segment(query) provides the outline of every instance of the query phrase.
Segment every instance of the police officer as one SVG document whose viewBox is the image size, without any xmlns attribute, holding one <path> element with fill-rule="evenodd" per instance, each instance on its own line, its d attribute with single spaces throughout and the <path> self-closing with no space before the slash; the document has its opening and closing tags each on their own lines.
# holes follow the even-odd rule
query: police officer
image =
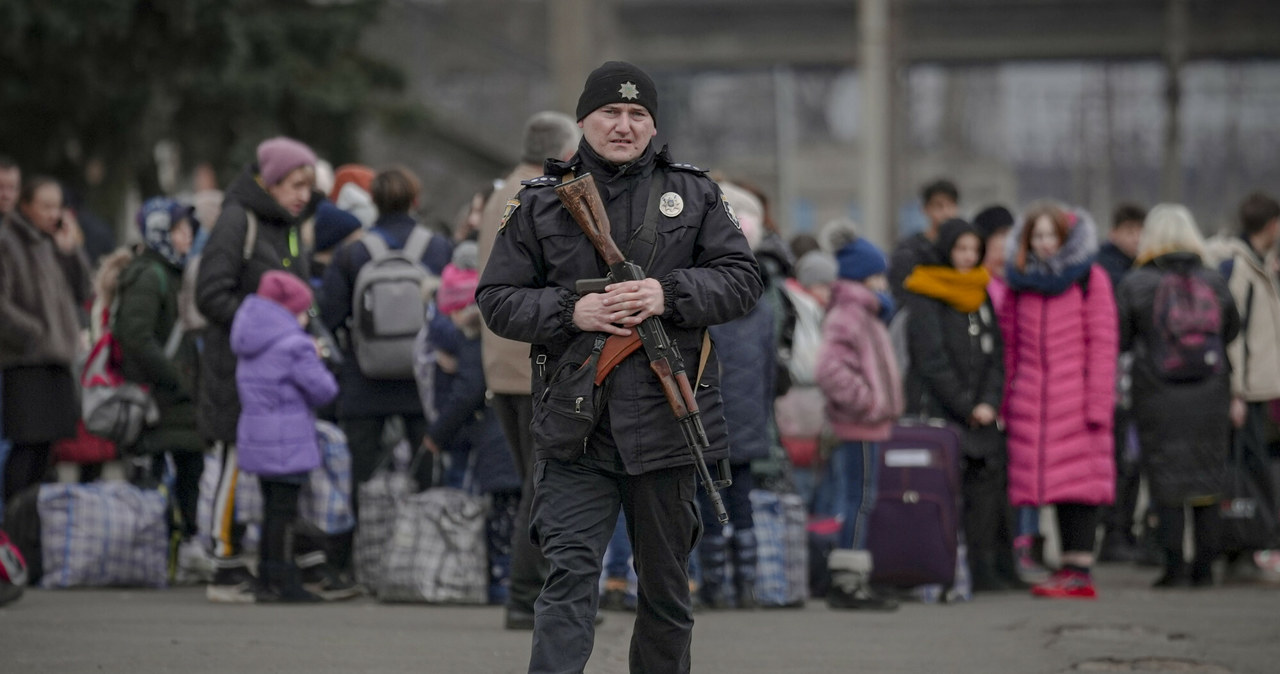
<svg viewBox="0 0 1280 674">
<path fill-rule="evenodd" d="M 694 380 L 706 327 L 746 315 L 762 292 L 762 281 L 747 242 L 719 188 L 696 167 L 673 163 L 665 149 L 655 150 L 657 95 L 651 79 L 634 64 L 610 61 L 589 74 L 575 112 L 584 135 L 577 152 L 568 162 L 548 160 L 545 176 L 524 182 L 526 187 L 509 203 L 476 296 L 487 324 L 499 336 L 532 343 L 534 407 L 560 359 L 578 358 L 581 344 L 602 335 L 626 335 L 648 316 L 662 317 Z M 701 531 L 695 498 L 696 473 L 681 431 L 641 350 L 611 372 L 599 419 L 584 446 L 535 446 L 535 489 L 530 534 L 549 560 L 550 574 L 537 601 L 530 672 L 582 672 L 592 650 L 602 558 L 621 507 L 625 514 L 639 580 L 637 613 L 630 653 L 631 672 L 688 672 L 693 621 L 687 574 L 688 557 Z M 611 284 L 603 292 L 578 296 L 575 281 L 604 276 L 607 270 L 588 239 L 552 190 L 560 181 L 590 172 L 594 176 L 619 249 L 648 272 L 646 280 Z M 728 449 L 718 386 L 718 369 L 712 348 L 696 389 L 711 447 L 707 461 L 726 457 Z"/>
</svg>

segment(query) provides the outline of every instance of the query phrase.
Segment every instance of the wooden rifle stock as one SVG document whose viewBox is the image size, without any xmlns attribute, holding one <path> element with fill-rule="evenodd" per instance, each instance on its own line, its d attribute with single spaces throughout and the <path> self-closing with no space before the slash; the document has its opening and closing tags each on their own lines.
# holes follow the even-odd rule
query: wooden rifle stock
<svg viewBox="0 0 1280 674">
<path fill-rule="evenodd" d="M 660 317 L 651 316 L 635 327 L 650 361 L 650 367 L 657 377 L 674 415 L 678 421 L 697 470 L 709 497 L 718 520 L 723 525 L 729 518 L 718 489 L 721 485 L 728 486 L 727 480 L 718 482 L 712 478 L 704 457 L 703 448 L 709 446 L 695 397 L 678 350 L 668 336 Z M 619 282 L 645 279 L 644 270 L 627 260 L 612 238 L 610 224 L 593 177 L 588 173 L 555 187 L 557 196 L 586 235 L 609 268 L 612 282 Z"/>
</svg>

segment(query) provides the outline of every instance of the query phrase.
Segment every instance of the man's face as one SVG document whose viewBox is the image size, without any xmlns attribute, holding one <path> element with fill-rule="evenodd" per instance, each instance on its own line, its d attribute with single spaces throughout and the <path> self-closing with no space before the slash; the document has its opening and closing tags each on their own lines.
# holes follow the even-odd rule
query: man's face
<svg viewBox="0 0 1280 674">
<path fill-rule="evenodd" d="M 21 206 L 22 215 L 33 225 L 42 231 L 51 235 L 57 231 L 62 217 L 62 190 L 56 183 L 49 183 L 37 188 L 30 203 L 26 203 Z"/>
<path fill-rule="evenodd" d="M 958 210 L 957 203 L 948 196 L 944 194 L 933 194 L 928 201 L 924 204 L 923 209 L 931 227 L 935 228 L 942 223 L 957 216 Z"/>
<path fill-rule="evenodd" d="M 18 199 L 20 187 L 20 171 L 17 167 L 8 169 L 0 169 L 0 214 L 4 214 L 12 211 Z"/>
<path fill-rule="evenodd" d="M 1136 257 L 1138 249 L 1143 223 L 1138 221 L 1127 221 L 1117 224 L 1111 231 L 1108 238 L 1113 243 L 1126 255 L 1131 258 Z"/>
<path fill-rule="evenodd" d="M 641 156 L 657 132 L 653 118 L 644 106 L 631 103 L 614 103 L 597 108 L 578 123 L 589 145 L 605 160 L 617 165 L 629 163 Z"/>
</svg>

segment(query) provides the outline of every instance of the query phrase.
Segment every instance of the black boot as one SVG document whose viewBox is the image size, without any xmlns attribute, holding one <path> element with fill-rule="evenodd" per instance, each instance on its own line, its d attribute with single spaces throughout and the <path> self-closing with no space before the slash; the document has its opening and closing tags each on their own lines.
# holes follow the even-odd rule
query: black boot
<svg viewBox="0 0 1280 674">
<path fill-rule="evenodd" d="M 323 601 L 320 597 L 302 588 L 300 570 L 292 562 L 264 561 L 260 566 L 260 575 L 259 586 L 255 595 L 257 603 L 309 603 Z"/>
<path fill-rule="evenodd" d="M 828 607 L 835 609 L 890 611 L 897 610 L 898 604 L 895 600 L 877 595 L 870 587 L 870 576 L 872 569 L 872 559 L 869 552 L 861 550 L 845 550 L 837 549 L 832 552 L 828 561 L 832 579 L 832 584 L 826 596 Z"/>
<path fill-rule="evenodd" d="M 721 532 L 707 532 L 699 544 L 699 558 L 701 565 L 702 580 L 697 593 L 704 607 L 713 610 L 730 608 L 725 588 L 728 556 L 728 542 Z"/>
<path fill-rule="evenodd" d="M 1190 586 L 1190 579 L 1189 566 L 1183 558 L 1181 551 L 1165 550 L 1165 569 L 1163 575 L 1153 583 L 1152 587 L 1158 589 L 1186 588 Z"/>
<path fill-rule="evenodd" d="M 1012 545 L 1003 545 L 994 554 L 994 564 L 996 575 L 1009 591 L 1029 590 L 1031 585 L 1023 581 L 1019 575 Z"/>
<path fill-rule="evenodd" d="M 1002 592 L 1012 589 L 997 572 L 995 560 L 996 556 L 994 551 L 974 549 L 969 557 L 970 570 L 972 582 L 972 588 L 974 592 Z"/>
<path fill-rule="evenodd" d="M 758 606 L 755 591 L 757 572 L 757 542 L 753 528 L 739 531 L 735 531 L 733 537 L 734 582 L 737 598 L 737 608 L 742 609 L 753 609 Z"/>
</svg>

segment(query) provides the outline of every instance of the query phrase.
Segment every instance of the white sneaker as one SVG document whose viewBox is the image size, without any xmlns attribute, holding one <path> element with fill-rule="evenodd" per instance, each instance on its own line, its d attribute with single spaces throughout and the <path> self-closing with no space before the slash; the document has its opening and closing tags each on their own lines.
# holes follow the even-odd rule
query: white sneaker
<svg viewBox="0 0 1280 674">
<path fill-rule="evenodd" d="M 212 557 L 198 539 L 192 538 L 180 543 L 178 548 L 174 578 L 174 583 L 178 585 L 187 585 L 209 583 L 214 579 L 215 567 Z"/>
</svg>

